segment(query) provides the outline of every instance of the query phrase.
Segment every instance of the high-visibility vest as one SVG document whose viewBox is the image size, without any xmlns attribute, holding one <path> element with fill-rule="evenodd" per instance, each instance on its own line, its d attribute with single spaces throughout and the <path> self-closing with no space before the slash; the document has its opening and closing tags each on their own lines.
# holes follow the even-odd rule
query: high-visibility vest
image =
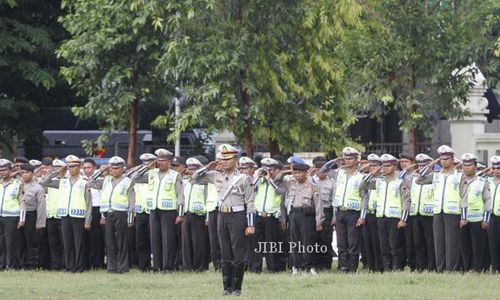
<svg viewBox="0 0 500 300">
<path fill-rule="evenodd" d="M 495 180 L 495 176 L 490 179 L 490 187 L 492 202 L 492 212 L 495 216 L 499 216 L 500 218 L 500 183 Z"/>
<path fill-rule="evenodd" d="M 138 213 L 149 213 L 149 209 L 147 207 L 147 201 L 150 196 L 149 197 L 150 192 L 147 183 L 137 183 L 134 185 L 135 195 L 135 212 Z"/>
<path fill-rule="evenodd" d="M 469 184 L 467 191 L 467 212 L 466 219 L 471 222 L 478 222 L 483 220 L 484 214 L 484 204 L 482 194 L 486 181 L 487 180 L 481 177 L 476 177 L 476 179 Z"/>
<path fill-rule="evenodd" d="M 5 217 L 17 217 L 20 215 L 19 196 L 20 188 L 21 184 L 18 180 L 14 180 L 6 185 L 0 184 L 0 216 Z"/>
<path fill-rule="evenodd" d="M 56 188 L 49 187 L 46 196 L 46 217 L 49 218 L 59 218 L 57 215 L 57 210 L 59 202 L 60 191 Z"/>
<path fill-rule="evenodd" d="M 185 204 L 184 212 L 190 212 L 195 214 L 202 215 L 206 214 L 207 210 L 206 203 L 206 197 L 208 193 L 208 189 L 207 185 L 195 184 L 187 180 L 184 184 L 184 194 Z"/>
<path fill-rule="evenodd" d="M 132 183 L 131 179 L 127 177 L 123 177 L 120 182 L 115 185 L 112 184 L 112 176 L 105 176 L 103 184 L 101 198 L 100 212 L 108 212 L 109 210 L 122 211 L 128 211 L 129 204 L 128 197 L 128 192 L 130 188 Z"/>
<path fill-rule="evenodd" d="M 216 187 L 214 184 L 208 183 L 207 186 L 208 189 L 207 194 L 206 204 L 208 212 L 215 211 L 218 205 L 217 200 L 218 202 L 218 192 Z"/>
<path fill-rule="evenodd" d="M 402 217 L 402 200 L 401 189 L 402 179 L 395 179 L 388 182 L 384 179 L 379 186 L 380 189 L 378 198 L 376 215 L 377 217 L 400 218 Z"/>
<path fill-rule="evenodd" d="M 422 216 L 433 216 L 434 212 L 434 185 L 430 184 L 421 185 L 416 183 L 417 177 L 412 178 L 411 195 L 410 216 L 415 216 L 418 214 Z"/>
<path fill-rule="evenodd" d="M 442 212 L 449 214 L 461 214 L 460 204 L 461 200 L 460 191 L 460 185 L 462 173 L 455 171 L 453 173 L 446 176 L 440 172 L 436 172 L 433 174 L 434 196 L 434 214 L 438 214 Z"/>
<path fill-rule="evenodd" d="M 68 216 L 78 218 L 84 218 L 85 216 L 87 207 L 85 198 L 86 188 L 86 180 L 79 178 L 72 186 L 69 178 L 65 178 L 60 180 L 59 187 L 59 194 L 57 198 L 58 199 L 57 212 L 57 217 L 64 217 Z"/>
<path fill-rule="evenodd" d="M 177 180 L 179 173 L 171 169 L 170 168 L 160 181 L 159 171 L 154 170 L 149 172 L 148 187 L 151 194 L 147 201 L 147 205 L 148 209 L 153 210 L 157 208 L 161 210 L 177 210 L 177 195 L 176 186 Z"/>
<path fill-rule="evenodd" d="M 339 171 L 337 176 L 336 185 L 336 191 L 333 203 L 333 206 L 337 207 L 342 206 L 347 208 L 347 209 L 359 211 L 361 210 L 361 196 L 359 191 L 359 187 L 362 181 L 362 175 L 357 172 L 348 178 L 345 171 Z"/>
<path fill-rule="evenodd" d="M 377 207 L 377 204 L 379 196 L 379 190 L 378 186 L 382 183 L 382 180 L 380 178 L 376 178 L 375 183 L 376 188 L 374 189 L 369 189 L 368 192 L 368 210 L 373 211 L 375 211 Z"/>
<path fill-rule="evenodd" d="M 263 179 L 259 179 L 254 202 L 255 209 L 259 212 L 262 212 L 270 214 L 275 214 L 280 212 L 281 199 L 281 195 L 277 194 L 275 188 L 267 181 Z"/>
</svg>

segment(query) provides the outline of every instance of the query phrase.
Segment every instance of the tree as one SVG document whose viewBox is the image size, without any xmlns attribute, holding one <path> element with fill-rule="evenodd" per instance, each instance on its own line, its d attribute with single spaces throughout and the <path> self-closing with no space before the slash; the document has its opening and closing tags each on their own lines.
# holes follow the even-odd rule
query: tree
<svg viewBox="0 0 500 300">
<path fill-rule="evenodd" d="M 444 119 L 462 117 L 465 113 L 461 107 L 467 100 L 468 91 L 473 85 L 468 74 L 460 71 L 469 69 L 473 77 L 480 68 L 483 73 L 488 73 L 491 84 L 495 83 L 495 74 L 498 74 L 498 62 L 493 53 L 496 36 L 498 30 L 500 5 L 498 1 L 430 1 L 398 0 L 359 1 L 364 8 L 363 24 L 347 33 L 343 43 L 337 50 L 350 65 L 343 82 L 351 101 L 357 105 L 361 111 L 370 111 L 373 117 L 379 117 L 391 109 L 397 110 L 401 120 L 400 128 L 408 133 L 410 152 L 416 154 L 417 130 L 421 131 L 428 137 L 432 132 L 433 126 L 440 117 Z M 374 109 L 378 104 L 382 104 L 383 110 Z"/>
<path fill-rule="evenodd" d="M 342 62 L 336 60 L 333 50 L 343 39 L 345 31 L 357 24 L 360 8 L 355 1 L 331 1 L 327 0 L 307 1 L 253 1 L 231 0 L 221 1 L 209 0 L 205 1 L 178 1 L 159 5 L 153 14 L 161 16 L 164 35 L 170 37 L 164 44 L 164 50 L 159 67 L 163 74 L 166 82 L 178 82 L 184 93 L 185 105 L 178 131 L 196 124 L 211 129 L 230 129 L 242 141 L 247 154 L 252 157 L 254 139 L 267 137 L 274 151 L 295 151 L 317 142 L 323 149 L 329 151 L 339 148 L 349 142 L 346 128 L 356 120 L 339 84 L 344 71 Z M 172 116 L 167 114 L 158 118 L 154 124 L 162 126 L 174 123 Z"/>
<path fill-rule="evenodd" d="M 13 136 L 25 142 L 25 146 L 40 145 L 42 141 L 42 132 L 40 128 L 42 117 L 40 113 L 40 106 L 52 106 L 71 105 L 79 100 L 64 81 L 58 78 L 58 71 L 61 63 L 57 60 L 54 52 L 58 43 L 67 36 L 66 31 L 57 23 L 57 18 L 61 13 L 59 1 L 9 0 L 11 1 L 0 0 L 0 64 L 0 143 L 5 146 L 13 154 L 16 150 L 13 146 Z M 41 157 L 41 147 L 26 147 L 26 155 L 30 157 Z"/>
<path fill-rule="evenodd" d="M 145 101 L 157 101 L 165 98 L 170 86 L 162 81 L 156 72 L 163 36 L 155 28 L 160 21 L 150 13 L 157 5 L 153 3 L 139 6 L 137 2 L 124 0 L 111 2 L 106 0 L 86 1 L 73 1 L 63 0 L 62 4 L 67 13 L 59 20 L 72 36 L 58 48 L 57 55 L 67 61 L 68 65 L 61 69 L 61 74 L 73 88 L 77 90 L 79 95 L 88 99 L 84 106 L 75 107 L 73 111 L 79 118 L 96 120 L 101 128 L 106 131 L 127 129 L 129 134 L 129 143 L 127 163 L 133 166 L 135 159 L 139 103 Z M 155 5 L 152 9 L 149 5 Z"/>
</svg>

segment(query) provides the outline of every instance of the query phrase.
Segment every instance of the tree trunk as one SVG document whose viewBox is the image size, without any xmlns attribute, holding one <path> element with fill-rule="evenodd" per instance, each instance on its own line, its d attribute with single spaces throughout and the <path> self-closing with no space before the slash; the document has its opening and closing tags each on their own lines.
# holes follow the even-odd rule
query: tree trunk
<svg viewBox="0 0 500 300">
<path fill-rule="evenodd" d="M 274 155 L 278 155 L 281 154 L 280 148 L 278 142 L 274 139 L 271 137 L 269 138 L 270 152 L 270 156 L 273 157 Z"/>
<path fill-rule="evenodd" d="M 417 132 L 415 128 L 410 128 L 407 133 L 408 135 L 409 153 L 413 156 L 415 156 L 416 155 L 418 150 L 417 147 Z"/>
<path fill-rule="evenodd" d="M 136 146 L 137 138 L 138 116 L 138 101 L 136 98 L 129 109 L 128 130 L 128 149 L 127 164 L 131 167 L 135 166 Z"/>
<path fill-rule="evenodd" d="M 244 86 L 245 78 L 242 73 L 242 94 L 243 108 L 244 118 L 243 116 L 244 123 L 243 138 L 244 146 L 246 153 L 247 157 L 253 158 L 253 143 L 252 124 L 251 119 L 248 112 L 249 108 L 250 100 L 247 89 Z"/>
</svg>

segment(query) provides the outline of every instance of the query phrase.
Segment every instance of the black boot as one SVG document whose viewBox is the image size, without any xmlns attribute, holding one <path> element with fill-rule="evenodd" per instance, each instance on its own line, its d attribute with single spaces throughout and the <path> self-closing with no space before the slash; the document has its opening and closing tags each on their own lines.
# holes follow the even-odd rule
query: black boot
<svg viewBox="0 0 500 300">
<path fill-rule="evenodd" d="M 221 266 L 222 271 L 223 285 L 224 290 L 223 295 L 231 295 L 232 290 L 233 272 L 233 268 L 231 263 L 222 263 L 222 268 Z"/>
<path fill-rule="evenodd" d="M 244 272 L 244 266 L 242 263 L 235 265 L 233 267 L 233 275 L 232 288 L 233 290 L 232 295 L 235 296 L 240 296 L 241 294 L 241 289 L 243 280 Z"/>
</svg>

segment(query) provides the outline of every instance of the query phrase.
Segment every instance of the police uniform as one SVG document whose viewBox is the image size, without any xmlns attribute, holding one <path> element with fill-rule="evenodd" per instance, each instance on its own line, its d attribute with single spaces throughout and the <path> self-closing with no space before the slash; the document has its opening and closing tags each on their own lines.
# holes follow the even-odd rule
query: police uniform
<svg viewBox="0 0 500 300">
<path fill-rule="evenodd" d="M 204 271 L 208 269 L 207 258 L 208 231 L 205 225 L 207 210 L 208 185 L 200 184 L 195 183 L 193 179 L 189 178 L 184 183 L 184 197 L 185 201 L 184 212 L 184 220 L 182 223 L 182 249 L 184 266 L 183 270 L 194 271 Z M 187 168 L 194 168 L 199 169 L 204 165 L 197 159 L 193 157 L 186 160 Z"/>
<path fill-rule="evenodd" d="M 100 211 L 105 222 L 106 254 L 107 252 L 107 271 L 110 273 L 123 273 L 129 271 L 129 257 L 128 228 L 133 226 L 134 221 L 135 201 L 135 195 L 133 185 L 133 181 L 128 177 L 123 175 L 119 179 L 109 175 L 102 179 L 89 182 L 89 188 L 96 188 L 102 191 L 101 198 L 102 196 Z M 125 161 L 121 158 L 116 156 L 109 159 L 110 168 L 125 168 Z"/>
<path fill-rule="evenodd" d="M 327 249 L 327 251 L 318 253 L 316 255 L 315 265 L 318 270 L 330 270 L 332 266 L 332 260 L 334 253 L 332 245 L 333 235 L 333 229 L 331 224 L 333 216 L 333 207 L 332 205 L 335 194 L 335 183 L 333 179 L 326 177 L 328 176 L 315 175 L 312 180 L 317 184 L 319 192 L 318 195 L 322 204 L 324 217 L 323 226 L 323 230 L 317 233 L 318 237 L 318 244 Z M 321 168 L 326 161 L 325 157 L 315 157 L 312 162 L 316 168 Z"/>
<path fill-rule="evenodd" d="M 57 214 L 60 193 L 57 188 L 51 187 L 47 187 L 46 200 L 47 222 L 47 230 L 50 259 L 50 268 L 53 270 L 61 270 L 65 266 L 64 257 L 61 223 L 61 218 Z M 56 159 L 51 163 L 55 171 L 64 166 L 65 164 L 62 160 Z"/>
<path fill-rule="evenodd" d="M 419 176 L 419 172 L 414 172 L 408 182 L 411 183 L 410 193 L 411 197 L 410 214 L 413 223 L 412 224 L 413 241 L 415 256 L 415 267 L 418 271 L 422 271 L 426 270 L 431 271 L 435 270 L 435 259 L 434 240 L 432 227 L 433 221 L 434 195 L 434 186 L 417 184 L 416 182 Z M 414 158 L 421 169 L 432 161 L 432 158 L 425 154 L 421 153 Z"/>
<path fill-rule="evenodd" d="M 409 215 L 407 219 L 405 229 L 404 227 L 405 237 L 405 259 L 406 265 L 411 269 L 409 270 L 414 271 L 416 266 L 415 249 L 413 233 L 413 225 L 414 219 L 412 215 Z M 399 176 L 406 181 L 411 183 L 413 178 L 419 175 L 402 168 Z M 398 158 L 409 160 L 412 164 L 415 159 L 411 154 L 407 153 L 400 153 Z"/>
<path fill-rule="evenodd" d="M 69 272 L 83 272 L 85 268 L 85 263 L 87 254 L 84 250 L 85 225 L 90 226 L 92 208 L 91 196 L 87 187 L 87 181 L 78 175 L 75 177 L 70 177 L 54 180 L 58 173 L 53 171 L 42 183 L 42 186 L 58 189 L 57 194 L 57 217 L 61 218 L 61 226 L 64 249 L 65 270 Z M 65 158 L 66 164 L 70 167 L 80 167 L 81 163 L 80 159 L 74 155 L 70 155 Z"/>
<path fill-rule="evenodd" d="M 483 226 L 489 222 L 492 204 L 491 199 L 489 184 L 488 180 L 480 176 L 469 177 L 464 173 L 460 188 L 461 190 L 461 220 L 467 220 L 467 224 L 460 229 L 461 235 L 461 251 L 464 271 L 474 270 L 476 272 L 482 272 L 486 270 L 486 266 L 485 260 L 487 256 L 487 233 Z M 470 153 L 465 153 L 461 158 L 464 166 L 475 165 L 477 161 L 477 157 Z"/>
<path fill-rule="evenodd" d="M 150 212 L 147 206 L 147 199 L 152 197 L 147 183 L 137 183 L 134 184 L 136 202 L 135 205 L 135 234 L 134 238 L 135 242 L 135 247 L 137 258 L 137 263 L 140 270 L 145 271 L 149 270 L 151 266 L 151 252 L 150 229 Z M 140 156 L 140 160 L 143 162 L 143 166 L 146 166 L 157 158 L 156 156 L 150 153 L 145 153 Z"/>
<path fill-rule="evenodd" d="M 45 192 L 42 186 L 33 179 L 32 181 L 22 183 L 20 203 L 20 221 L 25 223 L 22 229 L 21 248 L 21 264 L 24 268 L 29 269 L 37 268 L 39 264 L 39 254 L 40 250 L 39 246 L 40 242 L 40 234 L 37 230 L 41 229 L 46 227 L 46 209 Z M 26 163 L 21 166 L 21 170 L 32 172 L 34 172 L 34 167 Z"/>
<path fill-rule="evenodd" d="M 409 214 L 410 205 L 410 201 L 409 191 L 405 182 L 394 174 L 394 178 L 385 177 L 376 187 L 378 192 L 376 215 L 378 219 L 379 238 L 380 242 L 382 257 L 385 271 L 398 270 L 402 270 L 404 266 L 405 251 L 404 246 L 404 229 L 397 227 L 400 221 L 406 222 Z M 397 164 L 397 159 L 393 156 L 389 154 L 383 154 L 381 157 L 382 164 Z"/>
<path fill-rule="evenodd" d="M 495 175 L 489 179 L 489 183 L 491 196 L 492 200 L 492 211 L 489 224 L 488 233 L 488 238 L 490 250 L 492 272 L 496 273 L 500 272 L 500 176 Z M 496 174 L 500 168 L 500 156 L 493 156 L 490 160 L 493 169 Z"/>
<path fill-rule="evenodd" d="M 0 270 L 3 270 L 7 268 L 12 269 L 19 268 L 20 260 L 19 262 L 20 232 L 17 227 L 20 217 L 20 208 L 19 199 L 21 187 L 21 182 L 9 176 L 8 180 L 4 178 L 0 182 L 0 193 L 2 197 L 0 200 Z M 9 161 L 5 159 L 0 159 L 0 170 L 5 171 L 8 169 L 12 169 L 13 164 Z"/>
<path fill-rule="evenodd" d="M 365 219 L 368 206 L 367 199 L 367 189 L 362 188 L 362 174 L 357 170 L 350 174 L 344 169 L 336 169 L 333 176 L 330 174 L 335 180 L 335 196 L 333 202 L 335 213 L 335 223 L 337 240 L 339 269 L 345 272 L 356 272 L 358 267 L 362 240 L 361 229 L 357 224 L 359 219 Z M 358 151 L 350 147 L 345 147 L 342 152 L 344 158 L 351 157 L 357 160 L 360 154 Z"/>
<path fill-rule="evenodd" d="M 258 273 L 262 272 L 262 260 L 265 256 L 267 269 L 272 272 L 284 271 L 284 269 L 277 261 L 279 258 L 279 253 L 266 253 L 256 252 L 260 244 L 264 243 L 268 245 L 272 244 L 276 245 L 279 240 L 280 222 L 287 222 L 281 217 L 284 211 L 282 196 L 277 192 L 277 187 L 274 183 L 272 178 L 263 175 L 256 178 L 253 183 L 254 192 L 253 195 L 256 212 L 255 231 L 255 235 L 250 237 L 249 266 L 251 271 Z M 275 167 L 279 164 L 276 160 L 269 158 L 265 158 L 261 160 L 262 168 L 259 172 L 268 172 L 265 167 Z"/>
<path fill-rule="evenodd" d="M 449 172 L 439 171 L 434 172 L 433 175 L 427 175 L 430 167 L 426 167 L 419 173 L 423 175 L 416 179 L 416 184 L 434 184 L 434 191 L 433 230 L 437 272 L 450 271 L 458 271 L 461 269 L 460 260 L 460 233 L 459 229 L 460 215 L 460 204 L 461 200 L 460 191 L 460 186 L 462 178 L 462 173 L 453 168 Z M 445 145 L 439 147 L 437 152 L 442 159 L 454 158 L 454 150 Z"/>
<path fill-rule="evenodd" d="M 215 177 L 215 184 L 211 183 L 208 183 L 207 207 L 206 222 L 208 227 L 209 239 L 210 258 L 212 261 L 215 270 L 219 270 L 221 267 L 221 251 L 219 238 L 217 229 L 218 211 L 218 200 L 219 194 L 222 188 L 225 177 L 221 171 Z M 199 160 L 205 160 L 204 164 L 209 162 L 203 157 L 195 157 Z"/>
<path fill-rule="evenodd" d="M 368 269 L 372 272 L 381 272 L 384 270 L 381 253 L 378 230 L 378 221 L 376 216 L 376 212 L 378 197 L 378 193 L 376 186 L 384 179 L 379 176 L 373 180 L 375 180 L 375 189 L 368 189 L 368 207 L 365 219 L 365 223 L 362 227 L 363 242 L 367 259 Z M 375 154 L 370 154 L 367 158 L 370 165 L 377 167 L 381 166 L 381 160 L 379 156 Z M 369 180 L 370 174 L 364 176 L 364 181 Z"/>
<path fill-rule="evenodd" d="M 248 247 L 247 245 L 248 241 L 245 235 L 245 231 L 247 227 L 253 227 L 255 219 L 255 209 L 252 194 L 252 185 L 247 176 L 241 173 L 235 168 L 230 174 L 224 170 L 222 187 L 218 199 L 219 206 L 218 233 L 220 242 L 222 257 L 222 271 L 224 294 L 228 294 L 232 292 L 235 295 L 240 295 L 244 274 L 244 265 Z M 222 175 L 217 171 L 207 171 L 207 168 L 202 168 L 193 174 L 196 183 L 205 184 L 209 183 L 216 184 L 216 178 Z M 238 149 L 226 144 L 220 146 L 221 160 L 228 160 L 235 159 Z"/>
<path fill-rule="evenodd" d="M 314 265 L 314 257 L 316 253 L 310 250 L 303 252 L 299 246 L 306 247 L 302 249 L 309 249 L 315 245 L 317 236 L 316 229 L 323 224 L 324 218 L 323 210 L 319 196 L 319 189 L 309 176 L 304 182 L 299 182 L 294 178 L 288 181 L 284 181 L 281 173 L 277 178 L 276 182 L 280 187 L 279 192 L 285 195 L 286 198 L 285 203 L 289 217 L 291 241 L 296 247 L 290 247 L 292 255 L 292 274 L 296 275 L 299 270 L 309 270 L 313 274 L 317 274 Z M 309 169 L 308 165 L 304 163 L 293 164 L 293 170 L 305 172 Z"/>
</svg>

